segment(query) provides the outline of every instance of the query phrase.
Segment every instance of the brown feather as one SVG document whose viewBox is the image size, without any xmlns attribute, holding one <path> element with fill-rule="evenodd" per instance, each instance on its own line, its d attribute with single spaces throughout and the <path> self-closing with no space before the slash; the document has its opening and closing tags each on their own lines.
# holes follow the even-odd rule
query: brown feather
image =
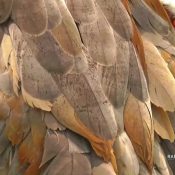
<svg viewBox="0 0 175 175">
<path fill-rule="evenodd" d="M 15 0 L 13 5 L 12 12 L 12 17 L 15 22 L 19 27 L 22 31 L 28 33 L 32 35 L 39 35 L 43 33 L 44 33 L 47 27 L 47 13 L 45 5 L 44 0 L 36 0 L 34 4 L 31 0 L 20 1 L 22 0 Z"/>
<path fill-rule="evenodd" d="M 6 21 L 7 20 L 11 13 L 13 2 L 13 0 L 0 0 L 0 24 Z"/>
</svg>

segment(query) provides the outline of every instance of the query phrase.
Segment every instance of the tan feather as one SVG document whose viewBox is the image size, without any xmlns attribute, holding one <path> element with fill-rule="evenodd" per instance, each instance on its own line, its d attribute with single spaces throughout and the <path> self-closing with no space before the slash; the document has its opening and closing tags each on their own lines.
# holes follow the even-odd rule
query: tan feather
<svg viewBox="0 0 175 175">
<path fill-rule="evenodd" d="M 26 92 L 24 88 L 21 89 L 24 100 L 27 104 L 33 108 L 35 107 L 41 109 L 45 111 L 51 111 L 52 105 L 52 103 L 50 101 L 46 100 L 38 99 L 34 97 L 33 97 L 28 93 Z"/>
<path fill-rule="evenodd" d="M 135 152 L 131 142 L 129 138 L 125 132 L 121 132 L 117 137 L 114 143 L 114 147 L 113 145 L 115 155 L 116 155 L 117 162 L 119 174 L 126 175 L 138 175 L 139 173 L 139 163 Z"/>
<path fill-rule="evenodd" d="M 168 115 L 164 110 L 160 108 L 155 106 L 156 105 L 152 105 L 152 110 L 154 122 L 154 128 L 157 134 L 164 139 L 167 139 L 171 141 L 172 143 L 175 139 L 175 134 L 173 129 Z"/>
<path fill-rule="evenodd" d="M 18 97 L 20 88 L 19 84 L 20 78 L 19 72 L 19 69 L 17 61 L 17 56 L 15 50 L 16 49 L 13 49 L 10 56 L 10 68 L 12 69 L 13 83 L 13 89 L 16 95 L 17 95 Z"/>
<path fill-rule="evenodd" d="M 11 52 L 12 52 L 12 48 L 13 48 L 11 39 L 9 35 L 8 34 L 4 34 L 1 44 L 2 54 L 2 56 L 4 63 L 5 66 L 8 67 L 9 60 Z"/>
<path fill-rule="evenodd" d="M 55 28 L 52 31 L 53 34 L 62 48 L 69 54 L 75 56 L 79 55 L 82 51 L 82 44 L 80 36 L 77 28 L 73 18 L 72 17 L 64 1 L 65 0 L 56 0 L 57 3 L 59 7 L 62 17 L 62 21 L 60 25 L 59 25 Z"/>
<path fill-rule="evenodd" d="M 151 101 L 151 102 L 157 106 L 161 107 L 166 111 L 174 111 L 175 109 L 175 90 L 174 92 L 175 86 L 175 80 L 173 76 L 168 68 L 166 63 L 157 49 L 153 44 L 145 39 L 144 40 L 144 45 L 146 61 L 148 73 L 149 86 L 149 90 Z"/>
<path fill-rule="evenodd" d="M 154 137 L 153 139 L 154 134 L 153 121 L 149 101 L 144 102 L 146 103 L 140 101 L 130 94 L 127 101 L 124 112 L 124 124 L 126 132 L 128 135 L 131 141 L 136 152 L 136 153 L 147 166 L 150 171 L 152 171 L 153 165 L 153 145 Z"/>
</svg>

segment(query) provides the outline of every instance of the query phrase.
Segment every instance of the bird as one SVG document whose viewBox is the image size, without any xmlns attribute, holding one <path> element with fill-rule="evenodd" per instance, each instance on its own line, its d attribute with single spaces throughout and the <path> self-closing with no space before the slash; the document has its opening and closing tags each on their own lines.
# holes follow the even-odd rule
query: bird
<svg viewBox="0 0 175 175">
<path fill-rule="evenodd" d="M 175 2 L 168 0 L 85 0 L 37 0 L 33 1 L 27 0 L 0 0 L 0 175 L 140 175 L 173 175 L 175 171 L 174 163 L 175 159 L 175 75 Z"/>
</svg>

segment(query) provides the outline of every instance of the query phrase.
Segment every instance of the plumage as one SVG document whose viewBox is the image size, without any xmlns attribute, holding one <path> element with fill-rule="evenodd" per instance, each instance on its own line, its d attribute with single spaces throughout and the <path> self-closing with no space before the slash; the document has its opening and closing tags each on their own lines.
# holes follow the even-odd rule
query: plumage
<svg viewBox="0 0 175 175">
<path fill-rule="evenodd" d="M 175 101 L 174 88 L 175 84 L 175 16 L 174 5 L 157 0 L 71 0 L 38 0 L 34 1 L 6 0 L 0 0 L 0 175 L 140 175 L 173 175 L 175 169 L 173 156 L 175 151 L 174 144 L 175 118 L 174 120 Z"/>
</svg>

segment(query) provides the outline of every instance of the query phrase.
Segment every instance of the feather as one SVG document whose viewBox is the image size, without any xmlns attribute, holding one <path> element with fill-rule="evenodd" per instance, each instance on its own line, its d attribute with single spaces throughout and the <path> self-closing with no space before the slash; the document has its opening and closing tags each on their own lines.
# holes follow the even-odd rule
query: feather
<svg viewBox="0 0 175 175">
<path fill-rule="evenodd" d="M 32 97 L 29 93 L 26 92 L 24 88 L 22 88 L 22 95 L 24 100 L 30 107 L 35 108 L 35 107 L 39 109 L 41 109 L 45 111 L 49 111 L 47 112 L 51 111 L 52 103 L 50 101 L 42 100 Z"/>
<path fill-rule="evenodd" d="M 129 46 L 130 52 L 129 69 L 128 87 L 128 90 L 137 98 L 142 101 L 144 101 L 148 99 L 149 97 L 147 84 L 146 79 L 144 75 L 144 73 L 139 60 L 138 56 L 132 43 L 131 42 Z"/>
<path fill-rule="evenodd" d="M 47 17 L 47 13 L 45 5 L 44 0 L 36 0 L 35 3 L 34 3 L 29 0 L 22 1 L 20 0 L 15 0 L 13 4 L 12 11 L 12 18 L 22 31 L 32 35 L 40 35 L 44 33 L 47 27 L 47 21 L 48 21 Z"/>
<path fill-rule="evenodd" d="M 158 0 L 153 0 L 155 1 L 149 0 L 144 0 L 155 12 L 165 20 L 171 25 L 171 22 L 169 17 L 165 9 L 161 3 L 161 0 L 160 1 Z"/>
<path fill-rule="evenodd" d="M 150 42 L 145 39 L 144 40 L 144 45 L 146 62 L 148 70 L 148 71 L 149 91 L 151 100 L 151 102 L 155 105 L 164 109 L 164 111 L 174 111 L 175 109 L 175 90 L 174 92 L 175 85 L 175 81 L 173 76 L 169 70 L 166 63 L 161 56 L 161 55 L 155 46 Z"/>
<path fill-rule="evenodd" d="M 8 99 L 8 104 L 10 108 L 10 117 L 6 120 L 6 124 L 5 131 L 6 135 L 11 142 L 12 145 L 15 145 L 21 143 L 21 142 L 25 137 L 29 131 L 30 129 L 28 118 L 27 119 L 26 113 L 28 112 L 27 109 L 28 109 L 26 105 L 25 105 L 23 100 L 22 97 L 18 98 L 14 97 L 10 97 L 12 98 Z"/>
<path fill-rule="evenodd" d="M 145 58 L 144 48 L 143 43 L 140 32 L 139 31 L 133 19 L 132 18 L 133 26 L 133 35 L 132 40 L 131 40 L 135 48 L 138 55 L 138 57 L 140 61 L 140 63 L 144 72 L 146 79 L 147 77 L 147 68 Z"/>
<path fill-rule="evenodd" d="M 2 74 L 0 74 L 0 91 L 5 94 L 8 95 L 13 95 L 13 90 L 12 83 L 11 72 L 9 71 L 7 71 Z"/>
<path fill-rule="evenodd" d="M 174 77 L 175 77 L 175 62 L 174 57 L 175 59 L 174 55 L 170 55 L 167 51 L 160 49 L 159 48 L 159 53 L 160 51 L 161 55 L 168 65 L 168 67 Z"/>
<path fill-rule="evenodd" d="M 5 96 L 1 93 L 0 94 L 0 121 L 3 120 L 5 120 L 9 117 L 10 113 L 10 108 L 8 104 L 7 105 L 7 100 Z"/>
<path fill-rule="evenodd" d="M 69 130 L 66 130 L 66 136 L 68 140 L 69 148 L 69 152 L 72 153 L 87 154 L 91 152 L 90 146 L 86 139 L 85 139 L 79 135 Z"/>
<path fill-rule="evenodd" d="M 31 129 L 29 133 L 20 145 L 19 150 L 19 158 L 20 164 L 24 165 L 27 164 L 29 165 L 25 171 L 24 175 L 39 174 L 41 170 L 39 168 L 42 158 L 43 153 L 43 149 L 44 139 L 46 132 L 46 128 L 43 120 L 42 119 L 41 110 L 31 109 L 31 107 L 27 113 L 27 116 L 29 120 L 29 122 Z"/>
<path fill-rule="evenodd" d="M 59 152 L 67 150 L 63 147 L 65 146 L 65 148 L 67 143 L 66 140 L 64 138 L 64 133 L 63 135 L 61 131 L 58 135 L 56 130 L 56 132 L 55 132 L 47 130 L 47 133 L 45 137 L 44 144 L 44 149 L 42 159 L 40 166 L 41 167 L 43 166 L 48 162 L 57 156 Z M 68 151 L 68 146 L 67 149 Z"/>
<path fill-rule="evenodd" d="M 49 73 L 40 65 L 35 56 L 34 54 L 34 57 L 31 51 L 27 49 L 27 45 L 24 47 L 23 54 L 21 52 L 21 55 L 23 58 L 21 62 L 20 75 L 21 82 L 22 88 L 23 89 L 29 94 L 34 97 L 38 99 L 45 100 L 51 100 L 57 97 L 59 93 L 59 92 L 57 89 L 57 87 L 53 79 Z"/>
<path fill-rule="evenodd" d="M 113 145 L 115 155 L 116 155 L 119 174 L 126 175 L 138 175 L 139 173 L 139 163 L 135 152 L 131 142 L 129 138 L 125 132 L 121 132 L 117 137 L 115 141 L 114 146 Z"/>
<path fill-rule="evenodd" d="M 15 150 L 13 155 L 12 156 L 9 169 L 8 174 L 9 175 L 23 175 L 27 166 L 28 165 L 21 165 L 19 161 L 19 153 L 18 151 L 19 147 L 15 147 Z"/>
<path fill-rule="evenodd" d="M 61 23 L 62 17 L 58 6 L 56 2 L 56 0 L 51 1 L 49 0 L 44 0 L 46 9 L 47 9 L 48 21 L 48 29 L 52 29 L 54 28 Z"/>
<path fill-rule="evenodd" d="M 95 21 L 97 16 L 97 14 L 95 5 L 94 0 L 85 0 L 87 1 L 79 0 L 67 0 L 66 3 L 66 4 L 74 19 L 77 23 L 91 23 Z"/>
<path fill-rule="evenodd" d="M 53 105 L 52 111 L 55 116 L 59 122 L 73 131 L 79 134 L 80 134 L 87 139 L 88 139 L 91 144 L 93 148 L 99 156 L 104 158 L 107 161 L 111 161 L 116 158 L 114 158 L 112 147 L 113 143 L 113 141 L 112 140 L 108 140 L 98 137 L 88 128 L 84 125 L 78 117 L 70 103 L 67 100 L 64 96 L 59 96 L 61 97 L 58 97 L 56 102 Z M 114 166 L 116 167 L 116 165 L 114 162 Z"/>
<path fill-rule="evenodd" d="M 0 27 L 0 46 L 2 41 L 4 34 L 4 32 L 2 27 Z"/>
<path fill-rule="evenodd" d="M 20 89 L 20 85 L 19 81 L 20 83 L 19 67 L 17 61 L 18 63 L 17 55 L 15 51 L 15 49 L 13 49 L 10 56 L 10 67 L 12 71 L 13 87 L 14 94 L 15 93 L 18 97 Z"/>
<path fill-rule="evenodd" d="M 175 48 L 166 38 L 162 36 L 158 33 L 142 32 L 142 37 L 146 38 L 148 40 L 154 44 L 156 46 L 161 48 L 162 49 L 175 56 Z"/>
<path fill-rule="evenodd" d="M 11 146 L 7 146 L 9 147 L 6 147 L 5 151 L 0 155 L 1 159 L 0 160 L 0 174 L 3 175 L 7 175 L 9 170 L 10 160 L 12 151 L 12 147 Z"/>
<path fill-rule="evenodd" d="M 154 163 L 156 167 L 160 173 L 162 175 L 173 175 L 173 173 L 169 170 L 169 166 L 167 162 L 166 158 L 162 149 L 158 141 L 155 139 L 154 146 Z"/>
<path fill-rule="evenodd" d="M 47 62 L 48 63 L 49 54 L 53 55 L 53 59 L 57 59 L 56 52 L 55 54 L 54 48 L 50 47 L 50 51 L 49 48 L 46 56 L 44 51 L 44 53 L 38 52 L 42 50 L 42 47 L 39 47 L 40 45 L 41 40 L 45 38 L 42 38 L 42 36 L 35 42 L 34 38 L 30 38 L 26 41 L 30 42 L 29 44 L 25 41 L 22 34 L 15 24 L 12 24 L 10 27 L 13 44 L 16 45 L 15 51 L 17 56 L 18 57 L 13 57 L 16 59 L 14 67 L 12 63 L 12 66 L 15 74 L 18 80 L 20 77 L 21 83 L 21 88 L 24 99 L 31 107 L 36 107 L 42 109 L 46 111 L 50 111 L 52 104 L 51 106 L 50 100 L 52 100 L 57 97 L 58 93 L 59 93 L 57 89 L 58 89 L 54 81 L 49 73 L 42 66 L 38 61 L 37 58 L 41 60 L 45 55 L 44 63 L 42 62 L 48 68 L 49 65 L 45 63 Z M 55 65 L 56 65 L 56 63 L 50 62 L 50 69 L 54 67 L 56 68 L 53 69 L 57 69 Z M 33 45 L 33 48 L 29 47 Z M 51 87 L 48 89 L 49 85 Z M 23 58 L 22 60 L 19 58 Z"/>
<path fill-rule="evenodd" d="M 126 132 L 128 135 L 132 143 L 136 153 L 147 166 L 150 171 L 152 171 L 153 165 L 153 147 L 154 137 L 153 139 L 154 133 L 153 122 L 149 100 L 142 102 L 137 99 L 132 95 L 130 94 L 124 110 L 124 124 Z"/>
<path fill-rule="evenodd" d="M 44 151 L 41 164 L 40 167 L 44 166 L 47 163 L 60 154 L 60 151 L 68 152 L 71 154 L 77 153 L 78 154 L 89 153 L 90 151 L 89 145 L 88 144 L 86 140 L 85 142 L 85 139 L 80 136 L 79 136 L 71 131 L 68 130 L 64 131 L 54 131 L 48 130 L 45 138 Z M 68 143 L 68 148 L 66 148 L 66 146 Z M 65 146 L 65 148 L 61 148 L 64 146 Z"/>
<path fill-rule="evenodd" d="M 79 33 L 79 32 L 73 18 L 70 13 L 64 1 L 65 0 L 56 0 L 56 1 L 58 5 L 62 16 L 62 20 L 61 24 L 57 26 L 57 27 L 52 30 L 52 32 L 60 46 L 61 47 L 63 48 L 65 52 L 73 56 L 75 56 L 79 55 L 82 51 L 82 44 L 81 39 Z"/>
<path fill-rule="evenodd" d="M 175 113 L 172 113 L 168 112 L 168 115 L 172 125 L 174 132 L 175 130 Z"/>
<path fill-rule="evenodd" d="M 13 2 L 13 0 L 0 0 L 0 24 L 6 21 L 9 17 L 11 13 Z"/>
<path fill-rule="evenodd" d="M 11 52 L 12 52 L 12 48 L 13 48 L 11 39 L 9 35 L 5 34 L 4 35 L 1 43 L 2 55 L 2 56 L 5 67 L 8 67 L 9 60 Z"/>
<path fill-rule="evenodd" d="M 115 0 L 107 0 L 109 1 L 101 0 L 97 0 L 97 2 L 101 8 L 106 17 L 110 24 L 113 28 L 116 33 L 117 33 L 126 40 L 128 41 L 132 38 L 133 34 L 133 28 L 131 19 L 129 15 L 122 2 L 123 1 L 118 0 L 114 1 Z"/>
<path fill-rule="evenodd" d="M 116 48 L 116 44 L 114 36 L 113 30 L 107 20 L 99 6 L 97 4 L 96 8 L 97 12 L 97 19 L 95 22 L 87 23 L 81 23 L 79 26 L 79 30 L 84 44 L 87 48 L 92 59 L 100 64 L 108 66 L 108 65 L 112 65 L 115 64 L 116 58 L 116 52 L 117 52 Z"/>
<path fill-rule="evenodd" d="M 74 60 L 73 57 L 66 53 L 60 46 L 54 38 L 52 34 L 48 31 L 46 33 L 42 35 L 37 37 L 33 37 L 28 35 L 25 35 L 25 38 L 27 42 L 26 50 L 28 45 L 29 48 L 31 53 L 29 54 L 34 55 L 36 61 L 38 61 L 40 65 L 50 73 L 64 74 L 70 71 L 72 68 L 74 64 Z"/>
<path fill-rule="evenodd" d="M 106 95 L 112 104 L 117 108 L 119 108 L 124 105 L 124 103 L 126 99 L 126 95 L 128 82 L 129 72 L 129 59 L 130 55 L 129 48 L 129 44 L 128 42 L 121 39 L 120 38 L 117 34 L 115 34 L 116 42 L 118 43 L 116 46 L 117 53 L 116 57 L 116 61 L 115 65 L 112 66 L 108 66 L 98 65 L 98 73 L 101 83 L 101 84 Z"/>
<path fill-rule="evenodd" d="M 56 81 L 59 88 L 61 88 L 60 90 L 64 95 L 64 99 L 65 97 L 70 104 L 71 104 L 78 116 L 77 116 L 84 125 L 90 129 L 95 135 L 103 138 L 108 140 L 112 139 L 116 136 L 117 130 L 117 128 L 113 110 L 112 106 L 106 97 L 98 80 L 98 76 L 97 72 L 95 68 L 91 67 L 91 69 L 87 70 L 88 71 L 82 74 L 68 74 L 64 76 L 56 77 L 55 80 Z"/>
<path fill-rule="evenodd" d="M 3 128 L 0 134 L 0 155 L 2 155 L 3 154 L 10 144 L 10 142 L 7 137 L 5 131 L 5 129 Z M 1 158 L 0 160 L 1 162 Z"/>
<path fill-rule="evenodd" d="M 163 109 L 159 108 L 154 105 L 152 105 L 152 110 L 154 122 L 154 128 L 156 132 L 161 138 L 171 140 L 169 141 L 174 142 L 175 138 L 175 134 L 173 129 L 168 115 Z"/>
<path fill-rule="evenodd" d="M 53 157 L 53 159 L 49 164 L 45 171 L 44 171 L 43 175 L 80 175 L 91 175 L 91 167 L 90 162 L 87 155 L 86 154 L 70 153 L 68 147 L 68 142 L 64 132 L 58 132 L 57 134 L 51 133 L 47 136 L 48 138 L 46 139 L 52 138 L 52 144 L 54 147 L 54 149 L 52 149 L 52 147 L 48 146 L 51 144 L 46 143 L 45 148 L 45 153 L 46 161 L 50 156 L 50 158 Z M 47 148 L 46 146 L 47 144 Z"/>
<path fill-rule="evenodd" d="M 150 8 L 144 1 L 145 0 L 130 0 L 131 2 L 131 8 L 132 14 L 137 22 L 145 31 L 150 32 L 154 32 L 155 30 L 159 33 L 163 35 L 167 35 L 169 31 L 169 26 L 168 22 L 163 19 Z"/>
</svg>

